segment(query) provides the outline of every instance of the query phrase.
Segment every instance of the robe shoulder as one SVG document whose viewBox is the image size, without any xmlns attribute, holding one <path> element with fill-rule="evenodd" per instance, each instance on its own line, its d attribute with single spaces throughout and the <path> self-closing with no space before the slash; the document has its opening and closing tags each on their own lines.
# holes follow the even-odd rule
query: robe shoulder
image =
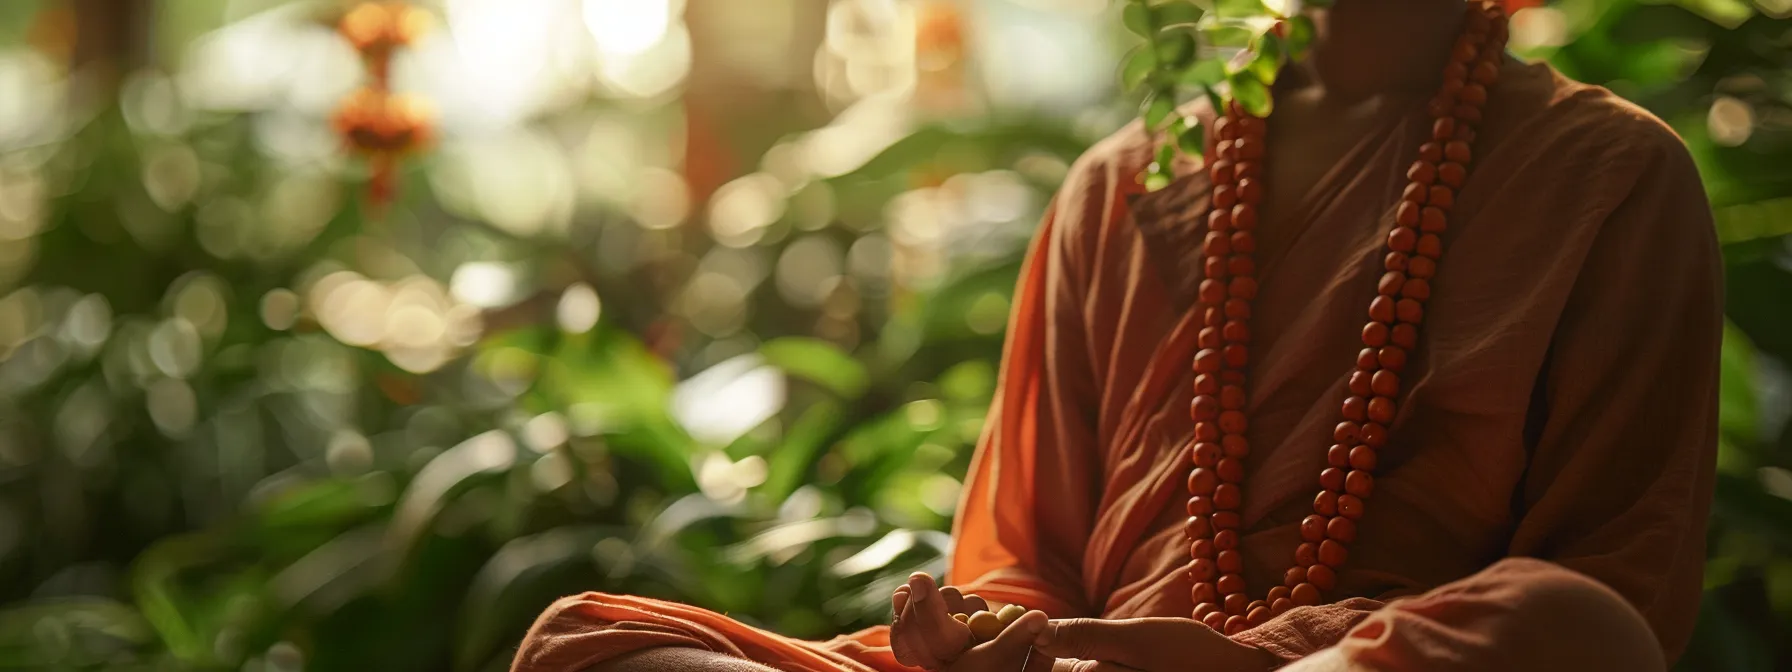
<svg viewBox="0 0 1792 672">
<path fill-rule="evenodd" d="M 1507 90 L 1499 107 L 1487 110 L 1488 123 L 1503 126 L 1496 131 L 1504 140 L 1489 158 L 1495 167 L 1517 170 L 1518 183 L 1560 199 L 1603 204 L 1613 209 L 1641 187 L 1669 189 L 1674 193 L 1650 197 L 1704 198 L 1698 172 L 1685 143 L 1670 126 L 1650 112 L 1603 87 L 1573 81 L 1545 64 L 1512 66 L 1503 85 Z"/>
</svg>

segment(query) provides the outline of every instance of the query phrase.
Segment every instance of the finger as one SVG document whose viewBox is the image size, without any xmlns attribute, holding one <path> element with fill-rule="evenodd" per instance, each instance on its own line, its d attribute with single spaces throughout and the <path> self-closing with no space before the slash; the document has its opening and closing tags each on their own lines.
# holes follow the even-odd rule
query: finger
<svg viewBox="0 0 1792 672">
<path fill-rule="evenodd" d="M 944 601 L 946 610 L 949 614 L 954 613 L 972 613 L 964 607 L 964 602 L 962 594 L 956 587 L 950 586 L 944 586 L 939 589 L 939 594 Z"/>
<path fill-rule="evenodd" d="M 963 596 L 964 608 L 967 613 L 973 613 L 976 611 L 993 611 L 988 603 L 982 598 L 974 594 L 969 594 Z"/>
<path fill-rule="evenodd" d="M 909 600 L 910 592 L 905 584 L 892 594 L 892 613 L 899 617 L 906 607 Z"/>
<path fill-rule="evenodd" d="M 1008 670 L 1021 669 L 1025 663 L 1029 666 L 1029 651 L 1034 650 L 1032 656 L 1044 656 L 1033 649 L 1033 642 L 1045 628 L 1048 620 L 1043 612 L 1033 611 L 1022 616 L 1002 631 L 995 639 L 975 647 L 963 655 L 954 665 L 954 669 L 983 670 Z"/>
<path fill-rule="evenodd" d="M 937 669 L 941 662 L 933 656 L 924 637 L 916 624 L 915 605 L 911 599 L 905 606 L 904 611 L 899 614 L 892 626 L 890 637 L 892 652 L 899 662 L 907 666 L 931 669 Z"/>
<path fill-rule="evenodd" d="M 970 634 L 968 627 L 951 618 L 939 596 L 939 589 L 930 576 L 924 573 L 918 573 L 910 577 L 911 594 L 907 611 L 913 613 L 913 625 L 920 636 L 917 641 L 924 642 L 927 649 L 936 660 L 947 661 L 951 660 L 964 650 L 969 640 Z"/>
<path fill-rule="evenodd" d="M 1154 669 L 1151 657 L 1160 654 L 1167 645 L 1183 644 L 1188 638 L 1200 636 L 1193 627 L 1207 628 L 1191 620 L 1170 618 L 1141 618 L 1120 620 L 1070 619 L 1051 621 L 1035 641 L 1035 649 L 1057 658 L 1103 661 L 1143 669 Z"/>
</svg>

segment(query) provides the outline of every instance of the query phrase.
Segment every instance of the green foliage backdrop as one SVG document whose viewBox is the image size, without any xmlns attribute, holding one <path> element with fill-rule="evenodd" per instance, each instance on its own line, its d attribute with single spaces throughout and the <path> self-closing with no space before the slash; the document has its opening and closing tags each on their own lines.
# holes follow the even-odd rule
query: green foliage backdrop
<svg viewBox="0 0 1792 672">
<path fill-rule="evenodd" d="M 144 122 L 128 89 L 121 105 L 97 112 L 66 139 L 0 155 L 4 210 L 23 188 L 41 196 L 41 223 L 27 239 L 7 238 L 0 286 L 0 505 L 0 669 L 501 670 L 533 614 L 556 596 L 592 589 L 690 601 L 793 636 L 818 637 L 885 621 L 888 592 L 911 570 L 942 570 L 952 504 L 994 384 L 1002 321 L 1027 231 L 1064 167 L 1099 133 L 1053 118 L 994 114 L 916 130 L 858 169 L 793 190 L 792 204 L 825 190 L 833 210 L 821 228 L 800 225 L 798 204 L 742 253 L 762 262 L 816 238 L 843 249 L 887 239 L 889 205 L 927 176 L 1002 174 L 1028 205 L 956 242 L 941 282 L 900 291 L 872 273 L 814 306 L 787 305 L 767 281 L 747 288 L 749 339 L 711 339 L 667 319 L 695 259 L 721 248 L 699 229 L 643 229 L 617 208 L 591 212 L 595 236 L 528 236 L 454 213 L 423 167 L 412 168 L 393 216 L 374 219 L 334 177 L 296 184 L 265 156 L 246 117 L 210 114 L 173 133 Z M 1559 40 L 1529 48 L 1573 77 L 1607 85 L 1669 120 L 1686 138 L 1706 178 L 1729 263 L 1721 471 L 1700 627 L 1683 669 L 1771 670 L 1792 660 L 1792 432 L 1787 428 L 1784 364 L 1792 359 L 1792 254 L 1792 22 L 1784 2 L 1569 0 L 1551 4 Z M 486 329 L 447 353 L 368 342 L 320 321 L 305 289 L 335 281 L 411 297 L 449 332 L 468 317 L 442 298 L 442 284 L 468 259 L 501 259 L 528 276 L 532 294 L 480 315 Z M 739 411 L 752 423 L 742 433 L 708 436 L 681 418 Z M 324 211 L 302 237 L 274 226 L 307 207 Z M 677 251 L 615 264 L 616 248 Z M 835 331 L 864 336 L 817 338 L 818 319 Z M 1135 110 L 1115 86 L 1116 111 Z M 1753 115 L 1739 138 L 1736 111 Z M 440 366 L 398 366 L 436 356 Z"/>
</svg>

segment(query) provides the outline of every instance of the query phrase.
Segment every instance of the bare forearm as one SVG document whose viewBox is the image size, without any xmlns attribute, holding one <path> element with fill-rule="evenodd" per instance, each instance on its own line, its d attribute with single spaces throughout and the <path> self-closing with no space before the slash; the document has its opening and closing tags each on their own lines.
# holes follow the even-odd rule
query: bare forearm
<svg viewBox="0 0 1792 672">
<path fill-rule="evenodd" d="M 683 647 L 658 647 L 639 651 L 598 664 L 585 672 L 777 672 L 770 668 L 751 661 L 707 650 Z"/>
</svg>

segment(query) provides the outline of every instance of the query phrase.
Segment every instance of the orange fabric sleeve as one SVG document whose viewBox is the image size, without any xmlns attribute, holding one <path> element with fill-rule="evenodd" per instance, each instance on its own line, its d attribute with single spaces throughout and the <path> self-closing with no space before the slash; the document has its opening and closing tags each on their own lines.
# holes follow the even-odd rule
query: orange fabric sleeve
<svg viewBox="0 0 1792 672">
<path fill-rule="evenodd" d="M 1701 593 L 1706 521 L 1713 490 L 1717 431 L 1718 362 L 1722 328 L 1721 263 L 1710 212 L 1694 166 L 1678 141 L 1640 142 L 1626 169 L 1638 173 L 1625 192 L 1600 195 L 1595 181 L 1584 198 L 1617 201 L 1598 227 L 1561 312 L 1535 398 L 1534 427 L 1525 428 L 1532 449 L 1522 487 L 1513 497 L 1518 520 L 1506 556 L 1540 558 L 1606 585 L 1643 615 L 1667 660 L 1675 660 L 1691 635 Z M 1444 659 L 1474 659 L 1476 646 L 1485 648 L 1486 660 L 1502 660 L 1500 638 L 1483 636 L 1491 621 L 1473 609 L 1428 609 L 1429 593 L 1398 603 L 1418 607 L 1391 613 L 1363 655 L 1381 656 L 1390 669 L 1430 669 Z M 1398 594 L 1297 609 L 1237 637 L 1292 661 L 1334 644 Z M 1523 590 L 1524 582 L 1504 579 L 1499 591 Z M 1568 218 L 1563 229 L 1586 224 Z"/>
<path fill-rule="evenodd" d="M 752 661 L 788 672 L 894 672 L 908 669 L 896 662 L 888 646 L 888 626 L 879 626 L 824 642 L 797 640 L 745 625 L 723 615 L 705 609 L 659 600 L 589 592 L 557 600 L 541 615 L 525 637 L 511 668 L 513 672 L 582 672 L 599 663 L 642 650 L 660 647 L 686 647 L 703 649 Z"/>
<path fill-rule="evenodd" d="M 955 544 L 947 580 L 987 598 L 1040 610 L 1056 618 L 1100 615 L 1085 589 L 1083 562 L 1100 498 L 1101 467 L 1096 434 L 1100 401 L 1086 324 L 1090 241 L 1106 224 L 1104 218 L 1122 195 L 1106 189 L 1099 178 L 1105 171 L 1090 168 L 1086 161 L 1068 177 L 1034 239 L 1018 283 L 1006 340 L 999 386 L 969 470 L 953 532 Z"/>
</svg>

